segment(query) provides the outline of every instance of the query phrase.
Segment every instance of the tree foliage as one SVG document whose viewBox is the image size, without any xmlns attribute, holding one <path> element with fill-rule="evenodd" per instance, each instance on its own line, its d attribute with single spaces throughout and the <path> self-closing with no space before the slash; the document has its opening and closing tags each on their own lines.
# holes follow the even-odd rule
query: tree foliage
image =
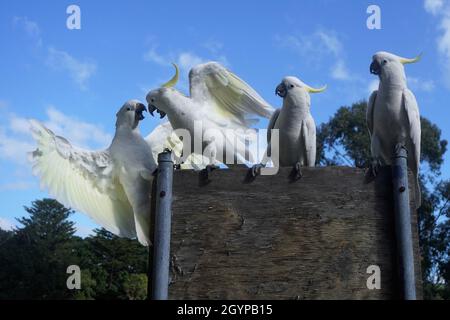
<svg viewBox="0 0 450 320">
<path fill-rule="evenodd" d="M 96 230 L 94 235 L 83 239 L 74 235 L 75 231 L 74 223 L 68 219 L 73 211 L 66 208 L 51 198 L 34 201 L 31 207 L 25 209 L 29 216 L 17 220 L 23 225 L 14 231 L 5 231 L 0 229 L 0 299 L 139 299 L 145 299 L 147 292 L 147 249 L 134 240 L 120 238 L 103 229 Z M 81 290 L 68 290 L 66 283 L 69 274 L 65 273 L 69 265 L 78 265 L 81 270 Z"/>
</svg>

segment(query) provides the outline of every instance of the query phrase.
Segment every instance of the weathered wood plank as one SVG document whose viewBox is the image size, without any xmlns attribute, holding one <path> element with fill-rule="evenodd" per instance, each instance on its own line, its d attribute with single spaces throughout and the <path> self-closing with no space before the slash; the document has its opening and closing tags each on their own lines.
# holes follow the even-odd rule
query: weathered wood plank
<svg viewBox="0 0 450 320">
<path fill-rule="evenodd" d="M 190 171 L 177 171 L 174 176 L 172 234 L 172 247 L 171 282 L 169 293 L 171 299 L 394 299 L 399 297 L 398 278 L 396 274 L 396 264 L 392 194 L 389 168 L 384 168 L 374 182 L 367 183 L 363 170 L 343 167 L 303 168 L 304 177 L 298 182 L 290 183 L 288 179 L 291 168 L 281 168 L 277 176 L 260 176 L 251 184 L 243 183 L 246 169 L 220 170 L 212 173 L 212 183 L 200 188 L 197 173 Z M 368 276 L 366 270 L 369 265 L 378 265 L 381 269 L 381 290 L 367 290 L 366 283 Z M 417 219 L 412 202 L 412 212 L 418 296 L 422 295 L 417 232 Z"/>
</svg>

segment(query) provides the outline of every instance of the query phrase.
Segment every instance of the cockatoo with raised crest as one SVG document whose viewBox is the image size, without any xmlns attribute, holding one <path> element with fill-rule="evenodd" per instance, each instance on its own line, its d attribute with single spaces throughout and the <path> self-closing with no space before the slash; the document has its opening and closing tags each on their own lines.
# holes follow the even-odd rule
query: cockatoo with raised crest
<svg viewBox="0 0 450 320">
<path fill-rule="evenodd" d="M 246 133 L 255 120 L 250 117 L 258 116 L 269 118 L 274 110 L 259 94 L 241 79 L 218 63 L 211 62 L 195 66 L 189 73 L 190 91 L 190 98 L 173 88 L 177 82 L 179 74 L 177 66 L 175 64 L 176 73 L 174 77 L 160 88 L 149 92 L 146 97 L 150 114 L 157 111 L 163 118 L 166 114 L 174 130 L 186 130 L 190 135 L 191 139 L 189 149 L 191 153 L 202 153 L 209 159 L 206 168 L 207 173 L 214 168 L 221 162 L 227 165 L 242 163 L 246 160 L 253 161 L 251 153 L 247 158 L 248 151 L 246 143 L 251 139 Z M 224 159 L 231 159 L 233 163 L 229 163 Z M 187 141 L 183 141 L 186 147 Z M 188 157 L 188 153 L 182 156 Z"/>
<path fill-rule="evenodd" d="M 157 166 L 153 157 L 151 147 L 142 137 L 139 130 L 139 123 L 144 117 L 145 105 L 134 99 L 125 103 L 117 113 L 116 130 L 112 143 L 106 150 L 98 151 L 89 151 L 73 146 L 64 138 L 56 135 L 35 119 L 30 121 L 33 134 L 38 146 L 36 150 L 30 154 L 34 173 L 39 176 L 42 186 L 48 188 L 50 194 L 63 204 L 86 214 L 107 230 L 119 236 L 131 238 L 136 237 L 142 245 L 150 245 L 150 199 L 152 180 L 152 174 Z"/>
<path fill-rule="evenodd" d="M 272 156 L 272 146 L 271 142 L 272 130 L 278 130 L 278 162 L 280 166 L 293 166 L 293 171 L 291 175 L 294 181 L 302 177 L 301 166 L 306 166 L 311 167 L 315 166 L 316 156 L 316 126 L 313 118 L 310 112 L 311 101 L 310 100 L 310 93 L 318 93 L 325 90 L 326 86 L 319 89 L 312 88 L 304 83 L 296 77 L 289 76 L 284 78 L 280 84 L 276 87 L 275 93 L 283 99 L 283 104 L 282 108 L 275 111 L 270 120 L 268 127 L 268 147 L 262 163 L 253 167 L 251 173 L 253 177 L 259 174 L 261 168 L 265 166 L 268 158 Z"/>
<path fill-rule="evenodd" d="M 378 76 L 380 81 L 378 90 L 374 91 L 369 98 L 366 120 L 371 138 L 371 152 L 374 161 L 372 165 L 372 172 L 375 176 L 380 165 L 391 165 L 395 152 L 396 148 L 405 147 L 408 153 L 407 163 L 416 178 L 415 195 L 417 208 L 421 203 L 421 199 L 420 188 L 418 179 L 420 160 L 421 134 L 421 127 L 419 110 L 417 102 L 413 93 L 408 89 L 404 66 L 406 64 L 417 62 L 421 56 L 409 60 L 387 52 L 378 52 L 373 57 L 370 67 L 370 72 Z"/>
</svg>

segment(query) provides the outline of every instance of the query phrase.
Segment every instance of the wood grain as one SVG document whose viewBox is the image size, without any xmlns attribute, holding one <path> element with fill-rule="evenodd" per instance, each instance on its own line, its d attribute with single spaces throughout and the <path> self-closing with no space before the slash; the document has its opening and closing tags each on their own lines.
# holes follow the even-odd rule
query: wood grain
<svg viewBox="0 0 450 320">
<path fill-rule="evenodd" d="M 211 175 L 211 182 L 205 186 L 199 186 L 198 174 L 192 171 L 176 171 L 174 175 L 171 257 L 171 283 L 169 289 L 169 299 L 400 299 L 396 263 L 394 221 L 390 168 L 383 168 L 376 180 L 368 183 L 363 170 L 344 167 L 303 168 L 304 177 L 299 181 L 291 183 L 288 178 L 291 168 L 282 168 L 276 176 L 261 176 L 251 183 L 243 183 L 247 171 L 242 168 L 214 171 Z M 415 263 L 418 297 L 422 298 L 422 290 L 417 230 L 417 218 L 411 198 L 412 222 L 415 250 Z M 367 290 L 366 282 L 369 275 L 365 271 L 369 265 L 378 265 L 381 269 L 381 290 Z"/>
</svg>

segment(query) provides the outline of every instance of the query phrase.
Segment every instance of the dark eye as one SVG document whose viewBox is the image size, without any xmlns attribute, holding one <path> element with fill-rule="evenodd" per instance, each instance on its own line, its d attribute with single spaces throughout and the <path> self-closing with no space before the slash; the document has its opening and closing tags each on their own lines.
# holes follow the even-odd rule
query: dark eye
<svg viewBox="0 0 450 320">
<path fill-rule="evenodd" d="M 294 88 L 294 85 L 292 84 L 291 83 L 290 88 Z"/>
<path fill-rule="evenodd" d="M 384 60 L 382 61 L 383 65 L 387 64 L 388 61 L 386 60 Z"/>
<path fill-rule="evenodd" d="M 155 101 L 154 97 L 153 99 L 152 97 L 151 102 L 154 103 Z"/>
<path fill-rule="evenodd" d="M 127 111 L 131 111 L 131 108 L 129 107 L 127 107 Z"/>
</svg>

